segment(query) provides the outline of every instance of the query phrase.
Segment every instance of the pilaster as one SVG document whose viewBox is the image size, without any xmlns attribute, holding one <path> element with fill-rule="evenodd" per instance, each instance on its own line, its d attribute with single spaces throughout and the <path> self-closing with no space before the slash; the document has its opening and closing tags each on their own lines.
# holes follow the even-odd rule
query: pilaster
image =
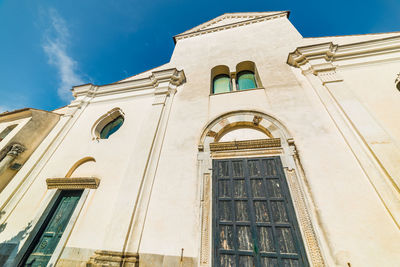
<svg viewBox="0 0 400 267">
<path fill-rule="evenodd" d="M 127 144 L 127 149 L 132 151 L 124 176 L 120 189 L 121 195 L 115 202 L 115 211 L 111 216 L 114 222 L 118 222 L 120 229 L 117 238 L 114 232 L 106 234 L 103 247 L 112 251 L 121 253 L 122 267 L 125 263 L 126 256 L 130 253 L 139 253 L 139 249 L 153 186 L 164 137 L 170 112 L 173 102 L 174 96 L 180 86 L 184 83 L 185 79 L 184 73 L 175 69 L 169 69 L 167 70 L 153 72 L 147 80 L 152 87 L 152 94 L 151 107 L 147 112 L 145 121 L 142 125 L 138 134 L 131 144 Z M 121 213 L 120 207 L 127 207 L 125 213 Z M 126 195 L 132 196 L 127 202 Z M 123 244 L 120 240 L 124 240 Z"/>
<path fill-rule="evenodd" d="M 400 226 L 400 182 L 399 175 L 393 167 L 391 163 L 395 157 L 400 160 L 400 151 L 396 144 L 354 94 L 350 88 L 348 88 L 344 80 L 340 75 L 335 60 L 340 47 L 331 43 L 317 45 L 297 48 L 293 53 L 289 54 L 288 64 L 301 69 L 303 74 L 307 77 L 324 106 L 363 170 L 366 176 L 394 221 L 399 228 Z"/>
</svg>

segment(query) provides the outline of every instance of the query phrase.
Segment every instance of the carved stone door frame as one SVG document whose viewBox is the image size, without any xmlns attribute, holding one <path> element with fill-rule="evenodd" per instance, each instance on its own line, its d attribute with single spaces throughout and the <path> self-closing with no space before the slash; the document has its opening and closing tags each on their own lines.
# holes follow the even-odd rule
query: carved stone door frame
<svg viewBox="0 0 400 267">
<path fill-rule="evenodd" d="M 207 266 L 211 266 L 212 260 L 212 159 L 279 156 L 280 157 L 289 188 L 290 193 L 310 266 L 326 266 L 326 258 L 323 254 L 321 247 L 327 247 L 322 232 L 318 227 L 309 193 L 306 188 L 305 183 L 306 179 L 297 153 L 294 141 L 286 128 L 281 122 L 270 116 L 258 111 L 239 111 L 228 113 L 218 117 L 209 123 L 205 128 L 202 133 L 198 147 L 198 177 L 201 182 L 200 192 L 201 240 L 199 255 L 199 266 L 203 267 Z M 222 131 L 229 129 L 229 125 L 237 125 L 237 122 L 249 123 L 253 123 L 255 128 L 261 127 L 270 133 L 269 139 L 259 140 L 226 142 L 222 143 L 214 138 L 223 135 Z"/>
</svg>

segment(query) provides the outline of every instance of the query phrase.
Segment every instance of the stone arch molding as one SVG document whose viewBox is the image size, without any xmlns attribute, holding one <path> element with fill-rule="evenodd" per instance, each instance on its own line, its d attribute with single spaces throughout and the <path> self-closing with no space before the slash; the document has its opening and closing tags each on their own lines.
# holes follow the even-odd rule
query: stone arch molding
<svg viewBox="0 0 400 267">
<path fill-rule="evenodd" d="M 100 179 L 92 176 L 88 177 L 73 177 L 74 172 L 80 167 L 88 162 L 92 162 L 96 163 L 95 158 L 90 156 L 86 156 L 75 162 L 70 168 L 65 176 L 61 178 L 47 178 L 46 180 L 47 188 L 50 189 L 73 190 L 82 189 L 97 189 L 100 183 Z"/>
<path fill-rule="evenodd" d="M 210 143 L 217 142 L 227 133 L 238 128 L 251 128 L 263 132 L 267 138 L 280 138 L 283 146 L 287 145 L 292 139 L 291 135 L 287 128 L 278 120 L 273 117 L 262 112 L 241 110 L 227 113 L 217 117 L 210 122 L 203 130 L 198 145 L 199 151 L 203 151 L 208 152 Z"/>
<path fill-rule="evenodd" d="M 85 163 L 90 162 L 96 162 L 95 158 L 88 156 L 81 159 L 74 163 L 65 176 L 65 178 L 71 178 L 72 175 L 75 171 L 77 169 L 82 165 Z"/>
<path fill-rule="evenodd" d="M 253 150 L 252 156 L 262 156 L 269 155 L 280 156 L 288 184 L 303 240 L 306 250 L 310 265 L 315 266 L 322 267 L 326 265 L 321 249 L 321 244 L 325 244 L 325 239 L 319 228 L 314 228 L 317 224 L 316 216 L 311 208 L 312 206 L 312 200 L 305 184 L 306 180 L 304 172 L 301 166 L 292 136 L 286 126 L 279 120 L 269 115 L 259 111 L 240 110 L 227 113 L 217 117 L 207 124 L 203 130 L 198 143 L 198 156 L 199 176 L 198 178 L 201 183 L 201 228 L 200 261 L 199 266 L 203 267 L 210 266 L 212 255 L 212 223 L 213 219 L 212 214 L 212 174 L 212 159 L 217 156 L 211 150 L 212 144 L 218 143 L 222 136 L 235 128 L 246 127 L 258 130 L 264 133 L 267 140 L 280 140 L 271 148 L 267 148 L 268 154 L 263 154 L 262 149 L 244 149 L 247 150 Z M 227 156 L 236 154 L 227 154 Z"/>
</svg>

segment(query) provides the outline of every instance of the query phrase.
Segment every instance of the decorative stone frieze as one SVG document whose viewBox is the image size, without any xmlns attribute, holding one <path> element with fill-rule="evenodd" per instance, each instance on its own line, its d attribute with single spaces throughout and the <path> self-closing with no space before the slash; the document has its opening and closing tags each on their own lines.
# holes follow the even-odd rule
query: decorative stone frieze
<svg viewBox="0 0 400 267">
<path fill-rule="evenodd" d="M 215 151 L 237 150 L 244 149 L 251 149 L 266 148 L 279 147 L 281 146 L 281 142 L 280 138 L 273 138 L 269 139 L 265 139 L 251 140 L 240 141 L 222 142 L 218 142 L 210 143 L 210 151 L 214 152 Z"/>
<path fill-rule="evenodd" d="M 111 267 L 138 267 L 139 265 L 139 255 L 136 253 L 126 253 L 110 251 L 99 250 L 94 252 L 96 253 L 91 257 L 90 258 L 86 265 L 86 267 L 102 267 L 106 266 Z"/>
<path fill-rule="evenodd" d="M 47 187 L 49 189 L 74 190 L 79 189 L 97 189 L 100 183 L 100 179 L 99 178 L 91 177 L 81 177 L 79 178 L 50 178 L 46 179 Z"/>
<path fill-rule="evenodd" d="M 234 28 L 252 24 L 261 22 L 269 20 L 283 17 L 287 17 L 289 14 L 288 10 L 283 12 L 279 12 L 268 15 L 257 16 L 257 15 L 253 16 L 249 15 L 249 16 L 225 15 L 224 15 L 219 19 L 215 19 L 210 22 L 203 27 L 197 27 L 189 31 L 187 31 L 178 35 L 174 36 L 174 40 L 175 42 L 179 40 L 193 37 L 210 33 Z M 208 28 L 214 24 L 219 22 L 226 18 L 246 18 L 238 22 L 226 24 L 224 25 Z"/>
</svg>

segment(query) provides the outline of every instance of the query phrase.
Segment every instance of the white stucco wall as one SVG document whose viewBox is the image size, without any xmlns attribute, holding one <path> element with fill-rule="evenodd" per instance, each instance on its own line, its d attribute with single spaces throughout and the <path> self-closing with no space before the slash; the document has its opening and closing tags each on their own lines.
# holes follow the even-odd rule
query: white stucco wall
<svg viewBox="0 0 400 267">
<path fill-rule="evenodd" d="M 178 87 L 169 110 L 165 111 L 160 123 L 161 135 L 154 141 L 154 133 L 158 123 L 156 115 L 160 107 L 154 105 L 153 89 L 143 89 L 143 94 L 121 92 L 90 99 L 70 118 L 68 114 L 60 120 L 59 125 L 69 122 L 71 127 L 56 127 L 48 137 L 58 141 L 53 144 L 53 151 L 44 163 L 28 176 L 29 186 L 24 186 L 26 194 L 17 193 L 12 210 L 8 210 L 7 224 L 0 236 L 0 242 L 11 238 L 39 216 L 51 191 L 46 188 L 46 178 L 64 177 L 73 164 L 85 156 L 95 157 L 96 162 L 87 163 L 76 170 L 75 176 L 93 176 L 101 179 L 100 186 L 90 191 L 69 238 L 62 258 L 85 262 L 97 250 L 139 252 L 140 266 L 178 266 L 182 250 L 189 266 L 197 266 L 200 250 L 200 185 L 198 163 L 198 143 L 203 130 L 212 120 L 228 112 L 242 110 L 254 110 L 270 115 L 283 123 L 293 136 L 306 176 L 307 191 L 310 197 L 307 201 L 311 206 L 314 226 L 317 231 L 325 259 L 328 266 L 387 266 L 395 266 L 400 260 L 400 232 L 382 203 L 338 126 L 327 109 L 328 103 L 322 102 L 315 87 L 300 71 L 287 64 L 288 54 L 306 43 L 287 18 L 282 17 L 266 21 L 189 38 L 178 40 L 168 67 L 185 71 L 186 83 Z M 400 63 L 393 62 L 381 65 L 340 69 L 340 73 L 348 86 L 371 114 L 395 141 L 399 142 L 399 94 L 393 87 L 393 82 Z M 255 63 L 263 88 L 216 95 L 210 95 L 211 68 L 226 64 L 233 73 L 237 64 L 249 60 Z M 117 106 L 125 113 L 125 121 L 121 128 L 107 140 L 94 140 L 90 130 L 99 117 Z M 143 176 L 148 167 L 155 170 L 154 183 L 148 188 L 151 193 L 148 205 L 140 206 L 146 211 L 143 229 L 136 230 L 130 219 L 139 198 L 138 193 Z M 152 144 L 162 150 L 148 161 Z M 31 160 L 40 161 L 40 154 Z"/>
</svg>

